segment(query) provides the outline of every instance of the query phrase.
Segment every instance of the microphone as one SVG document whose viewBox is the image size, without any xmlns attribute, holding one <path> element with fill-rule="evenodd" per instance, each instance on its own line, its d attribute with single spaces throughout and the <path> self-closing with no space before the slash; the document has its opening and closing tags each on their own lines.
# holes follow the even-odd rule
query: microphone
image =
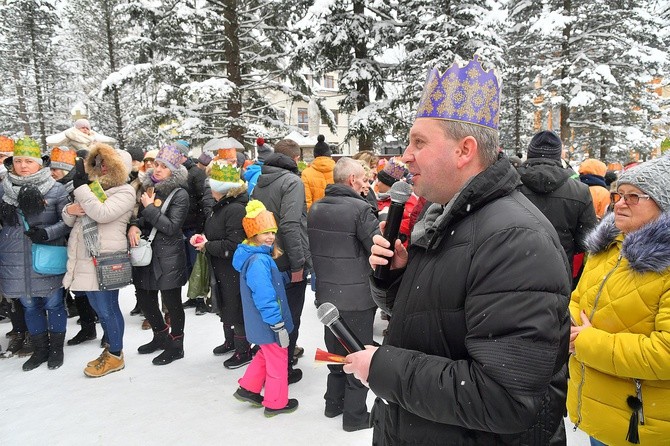
<svg viewBox="0 0 670 446">
<path fill-rule="evenodd" d="M 389 192 L 391 199 L 391 204 L 387 216 L 383 237 L 390 242 L 390 249 L 394 251 L 395 242 L 398 236 L 401 223 L 404 211 L 405 204 L 411 196 L 412 188 L 408 183 L 401 181 L 394 183 Z M 391 258 L 389 258 L 389 263 L 385 265 L 377 265 L 373 274 L 376 279 L 385 280 L 389 277 Z"/>
<path fill-rule="evenodd" d="M 339 311 L 332 303 L 327 302 L 320 305 L 317 310 L 317 316 L 322 323 L 327 326 L 345 349 L 350 353 L 364 350 L 366 348 L 351 331 L 344 321 L 340 318 Z"/>
</svg>

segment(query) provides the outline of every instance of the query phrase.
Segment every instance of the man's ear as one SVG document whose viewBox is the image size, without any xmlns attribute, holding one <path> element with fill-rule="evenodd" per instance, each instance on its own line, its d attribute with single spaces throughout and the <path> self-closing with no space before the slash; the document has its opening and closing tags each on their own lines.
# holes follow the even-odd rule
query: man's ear
<svg viewBox="0 0 670 446">
<path fill-rule="evenodd" d="M 460 168 L 471 164 L 474 162 L 478 162 L 479 158 L 479 150 L 477 140 L 472 136 L 467 136 L 459 142 L 458 152 L 457 167 Z"/>
</svg>

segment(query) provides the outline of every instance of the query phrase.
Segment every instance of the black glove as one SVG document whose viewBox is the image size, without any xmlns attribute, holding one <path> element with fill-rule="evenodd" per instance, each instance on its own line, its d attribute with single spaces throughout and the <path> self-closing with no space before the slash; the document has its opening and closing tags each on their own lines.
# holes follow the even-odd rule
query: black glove
<svg viewBox="0 0 670 446">
<path fill-rule="evenodd" d="M 23 231 L 25 235 L 32 240 L 32 242 L 37 244 L 45 242 L 48 240 L 48 235 L 46 230 L 42 228 L 30 227 L 27 231 Z"/>
<path fill-rule="evenodd" d="M 285 348 L 289 346 L 289 334 L 285 327 L 284 321 L 283 321 L 269 327 L 274 331 L 276 336 L 277 342 L 280 346 L 280 347 Z"/>
<path fill-rule="evenodd" d="M 18 225 L 18 216 L 16 207 L 4 201 L 0 200 L 0 220 L 4 226 L 14 226 Z"/>
<path fill-rule="evenodd" d="M 76 163 L 75 169 L 75 173 L 73 177 L 73 185 L 75 189 L 83 185 L 87 185 L 93 183 L 90 180 L 88 175 L 85 170 L 82 158 L 77 158 Z"/>
</svg>

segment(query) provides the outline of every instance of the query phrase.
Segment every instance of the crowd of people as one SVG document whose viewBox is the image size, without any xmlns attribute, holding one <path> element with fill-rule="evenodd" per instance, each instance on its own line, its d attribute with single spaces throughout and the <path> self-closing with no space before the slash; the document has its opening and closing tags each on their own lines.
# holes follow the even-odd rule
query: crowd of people
<svg viewBox="0 0 670 446">
<path fill-rule="evenodd" d="M 192 158 L 190 143 L 181 139 L 152 150 L 120 150 L 92 138 L 85 147 L 53 146 L 46 156 L 34 139 L 0 137 L 0 154 L 4 158 L 0 191 L 0 292 L 11 305 L 11 340 L 3 356 L 30 356 L 22 368 L 28 372 L 46 362 L 50 370 L 63 366 L 69 295 L 73 295 L 82 330 L 66 343 L 72 346 L 97 339 L 96 320 L 103 329 L 100 356 L 84 366 L 84 375 L 98 378 L 124 369 L 124 317 L 118 305 L 119 289 L 104 281 L 97 263 L 105 255 L 151 247 L 150 261 L 129 265 L 137 303 L 131 314 L 142 314 L 153 337 L 137 348 L 138 354 L 155 354 L 153 365 L 166 365 L 184 357 L 185 308 L 218 313 L 223 329 L 222 343 L 212 350 L 228 369 L 247 367 L 233 397 L 264 409 L 267 417 L 296 411 L 299 400 L 289 397 L 289 385 L 301 380 L 299 335 L 307 285 L 315 291 L 315 304 L 334 303 L 341 319 L 366 348 L 352 353 L 326 325 L 322 336 L 328 351 L 346 359 L 330 365 L 324 396 L 324 416 L 341 418 L 345 431 L 373 428 L 373 444 L 489 444 L 566 445 L 564 413 L 591 437 L 591 444 L 670 444 L 670 157 L 663 156 L 636 165 L 612 180 L 601 160 L 584 160 L 577 173 L 565 162 L 563 141 L 549 129 L 532 137 L 524 158 L 504 156 L 498 145 L 499 79 L 476 58 L 464 66 L 455 64 L 443 73 L 430 70 L 404 155 L 387 159 L 366 151 L 334 159 L 331 145 L 319 134 L 312 161 L 305 167 L 300 146 L 292 140 L 255 140 L 255 160 L 227 147 Z M 384 236 L 397 182 L 412 185 L 393 247 Z M 37 247 L 67 247 L 62 271 L 47 273 L 36 271 Z M 381 346 L 373 341 L 373 324 L 378 308 L 389 322 Z M 389 264 L 389 277 L 373 277 L 372 270 Z M 373 408 L 366 407 L 368 388 L 377 396 Z M 78 120 L 75 128 L 91 131 L 89 122 Z"/>
</svg>

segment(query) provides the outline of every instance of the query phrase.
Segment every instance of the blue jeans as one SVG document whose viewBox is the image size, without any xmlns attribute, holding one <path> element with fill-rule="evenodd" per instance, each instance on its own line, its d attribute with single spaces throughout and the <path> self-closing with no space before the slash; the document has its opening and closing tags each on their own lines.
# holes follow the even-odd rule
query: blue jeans
<svg viewBox="0 0 670 446">
<path fill-rule="evenodd" d="M 38 335 L 46 332 L 47 330 L 51 332 L 62 333 L 66 332 L 67 318 L 67 314 L 64 303 L 63 287 L 53 291 L 49 296 L 43 297 L 21 297 L 20 300 L 25 309 L 25 319 L 28 330 L 31 335 Z"/>
<path fill-rule="evenodd" d="M 606 444 L 601 442 L 593 437 L 589 437 L 591 446 L 607 446 Z"/>
<path fill-rule="evenodd" d="M 118 302 L 119 290 L 95 291 L 87 291 L 86 294 L 91 305 L 97 314 L 110 346 L 109 349 L 112 352 L 121 352 L 123 347 L 124 319 Z"/>
</svg>

